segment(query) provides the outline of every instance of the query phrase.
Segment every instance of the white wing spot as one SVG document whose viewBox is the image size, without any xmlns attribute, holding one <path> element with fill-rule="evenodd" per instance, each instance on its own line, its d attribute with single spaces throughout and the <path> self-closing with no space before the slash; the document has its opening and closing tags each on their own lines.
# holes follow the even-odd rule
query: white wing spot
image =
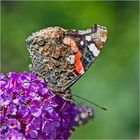
<svg viewBox="0 0 140 140">
<path fill-rule="evenodd" d="M 100 50 L 97 49 L 95 45 L 95 43 L 94 45 L 93 43 L 88 46 L 88 47 L 91 52 L 92 52 L 95 57 L 97 57 L 99 55 L 100 51 Z"/>
<path fill-rule="evenodd" d="M 84 45 L 84 41 L 82 41 L 79 43 L 83 46 Z"/>
<path fill-rule="evenodd" d="M 91 36 L 85 36 L 85 38 L 87 41 L 91 41 Z"/>
</svg>

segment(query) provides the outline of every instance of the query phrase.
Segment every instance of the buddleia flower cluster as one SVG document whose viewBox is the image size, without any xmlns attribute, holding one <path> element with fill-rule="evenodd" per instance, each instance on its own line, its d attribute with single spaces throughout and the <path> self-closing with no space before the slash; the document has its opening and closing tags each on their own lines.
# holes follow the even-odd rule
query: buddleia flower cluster
<svg viewBox="0 0 140 140">
<path fill-rule="evenodd" d="M 58 96 L 48 89 L 47 85 L 44 80 L 39 78 L 35 74 L 27 72 L 18 73 L 14 72 L 10 72 L 6 75 L 0 73 L 0 89 L 1 87 L 0 94 L 0 140 L 29 140 L 36 139 L 34 140 L 61 139 L 67 139 L 70 137 L 72 129 L 76 126 L 78 126 L 79 122 L 86 120 L 88 120 L 88 116 L 82 117 L 82 113 L 86 112 L 80 109 L 82 108 L 69 101 L 66 101 L 59 96 Z M 64 102 L 66 103 L 64 107 Z"/>
</svg>

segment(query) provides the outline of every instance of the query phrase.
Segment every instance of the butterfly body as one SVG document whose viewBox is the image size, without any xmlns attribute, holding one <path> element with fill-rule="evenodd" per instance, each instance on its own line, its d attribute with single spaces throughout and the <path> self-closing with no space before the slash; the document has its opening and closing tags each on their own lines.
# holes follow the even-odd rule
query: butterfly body
<svg viewBox="0 0 140 140">
<path fill-rule="evenodd" d="M 27 47 L 28 51 L 29 51 L 32 63 L 30 66 L 30 69 L 41 77 L 45 79 L 50 90 L 55 91 L 55 93 L 60 95 L 64 98 L 69 100 L 72 96 L 71 95 L 70 89 L 71 85 L 75 83 L 85 72 L 94 61 L 95 59 L 98 55 L 107 37 L 107 32 L 106 28 L 98 25 L 95 25 L 89 29 L 85 30 L 66 30 L 60 27 L 51 27 L 41 30 L 38 32 L 34 33 L 26 39 Z"/>
</svg>

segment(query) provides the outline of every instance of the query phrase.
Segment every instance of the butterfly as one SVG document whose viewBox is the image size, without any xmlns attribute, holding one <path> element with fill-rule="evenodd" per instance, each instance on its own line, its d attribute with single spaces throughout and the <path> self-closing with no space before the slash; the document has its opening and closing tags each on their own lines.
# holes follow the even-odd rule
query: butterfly
<svg viewBox="0 0 140 140">
<path fill-rule="evenodd" d="M 107 28 L 96 24 L 90 28 L 85 30 L 65 29 L 64 29 L 60 27 L 50 27 L 46 28 L 34 33 L 26 39 L 26 46 L 30 54 L 30 59 L 31 57 L 32 64 L 29 65 L 30 70 L 35 73 L 39 76 L 45 79 L 46 82 L 50 90 L 54 92 L 62 97 L 66 100 L 70 100 L 72 99 L 72 95 L 70 91 L 70 87 L 86 72 L 98 56 L 107 38 Z"/>
</svg>

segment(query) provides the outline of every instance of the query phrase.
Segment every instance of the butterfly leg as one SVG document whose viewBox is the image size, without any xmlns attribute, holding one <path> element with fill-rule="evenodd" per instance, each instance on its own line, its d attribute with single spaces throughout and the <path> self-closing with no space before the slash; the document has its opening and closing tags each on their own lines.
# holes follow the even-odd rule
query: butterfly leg
<svg viewBox="0 0 140 140">
<path fill-rule="evenodd" d="M 64 108 L 67 102 L 66 100 L 60 110 L 61 113 Z"/>
</svg>

